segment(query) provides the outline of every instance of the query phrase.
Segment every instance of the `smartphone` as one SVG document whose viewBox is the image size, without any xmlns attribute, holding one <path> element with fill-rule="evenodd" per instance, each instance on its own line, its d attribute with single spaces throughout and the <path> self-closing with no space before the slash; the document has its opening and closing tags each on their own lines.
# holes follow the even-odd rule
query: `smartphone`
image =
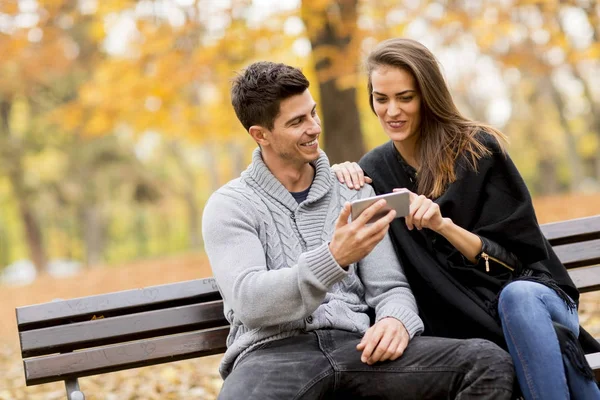
<svg viewBox="0 0 600 400">
<path fill-rule="evenodd" d="M 351 203 L 351 217 L 353 221 L 366 209 L 374 203 L 381 199 L 385 199 L 387 203 L 378 213 L 374 215 L 368 223 L 372 223 L 384 216 L 392 209 L 396 210 L 396 218 L 408 216 L 410 203 L 409 192 L 406 188 L 398 191 L 394 192 L 353 201 Z"/>
</svg>

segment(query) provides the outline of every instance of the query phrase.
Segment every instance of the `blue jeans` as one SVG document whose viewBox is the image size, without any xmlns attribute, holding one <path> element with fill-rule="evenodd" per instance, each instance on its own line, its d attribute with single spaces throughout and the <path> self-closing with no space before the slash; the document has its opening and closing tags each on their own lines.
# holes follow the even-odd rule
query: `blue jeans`
<svg viewBox="0 0 600 400">
<path fill-rule="evenodd" d="M 575 371 L 567 358 L 563 358 L 552 322 L 556 322 L 565 326 L 577 336 L 579 335 L 579 322 L 576 310 L 569 310 L 564 301 L 551 289 L 539 283 L 528 281 L 515 281 L 506 286 L 501 293 L 499 300 L 499 313 L 505 338 L 515 366 L 517 378 L 525 399 L 556 400 L 576 399 L 589 400 L 600 399 L 600 391 L 594 381 L 587 379 Z"/>
<path fill-rule="evenodd" d="M 460 340 L 430 337 L 416 337 L 412 339 L 403 355 L 395 361 L 387 361 L 370 366 L 359 361 L 361 353 L 355 349 L 362 335 L 338 330 L 318 330 L 288 338 L 269 342 L 241 356 L 230 375 L 226 378 L 219 396 L 220 400 L 243 400 L 342 399 L 462 399 L 482 399 L 499 400 L 511 398 L 514 380 L 514 374 L 510 355 L 495 344 L 481 339 Z"/>
</svg>

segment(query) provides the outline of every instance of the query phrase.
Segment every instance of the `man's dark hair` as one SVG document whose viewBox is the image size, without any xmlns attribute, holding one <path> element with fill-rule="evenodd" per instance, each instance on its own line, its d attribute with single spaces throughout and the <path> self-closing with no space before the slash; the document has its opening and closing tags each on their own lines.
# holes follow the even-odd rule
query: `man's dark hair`
<svg viewBox="0 0 600 400">
<path fill-rule="evenodd" d="M 233 81 L 231 92 L 231 99 L 233 107 L 238 118 L 246 130 L 255 125 L 259 125 L 269 129 L 273 129 L 275 119 L 278 115 L 281 101 L 295 95 L 302 94 L 309 86 L 309 81 L 299 69 L 280 63 L 262 61 L 251 64 L 239 75 Z"/>
</svg>

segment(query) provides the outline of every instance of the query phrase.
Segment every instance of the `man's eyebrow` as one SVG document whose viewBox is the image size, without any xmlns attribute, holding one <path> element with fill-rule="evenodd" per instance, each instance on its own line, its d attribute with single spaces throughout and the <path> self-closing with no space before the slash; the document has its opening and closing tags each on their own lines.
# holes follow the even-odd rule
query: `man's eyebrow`
<svg viewBox="0 0 600 400">
<path fill-rule="evenodd" d="M 401 95 L 408 94 L 406 93 L 412 92 L 416 92 L 416 90 L 410 89 L 409 89 L 395 94 L 397 95 L 396 96 Z M 374 91 L 371 93 L 375 95 L 386 96 L 385 94 L 377 92 L 378 91 Z"/>
<path fill-rule="evenodd" d="M 301 118 L 305 116 L 305 114 L 299 114 L 301 115 L 297 115 L 291 118 L 287 121 L 286 120 L 285 126 L 289 126 L 294 120 Z M 311 113 L 314 112 L 317 106 L 316 102 L 311 110 Z"/>
</svg>

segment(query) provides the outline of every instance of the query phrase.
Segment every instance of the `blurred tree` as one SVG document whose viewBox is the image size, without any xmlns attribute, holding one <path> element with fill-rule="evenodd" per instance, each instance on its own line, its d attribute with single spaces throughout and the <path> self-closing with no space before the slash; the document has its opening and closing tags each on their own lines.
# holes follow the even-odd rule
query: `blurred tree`
<svg viewBox="0 0 600 400">
<path fill-rule="evenodd" d="M 18 5 L 8 5 L 2 10 L 6 16 L 4 20 L 11 34 L 0 32 L 0 52 L 3 58 L 0 67 L 0 172 L 7 176 L 11 184 L 13 193 L 18 205 L 24 229 L 25 240 L 28 244 L 30 257 L 36 268 L 41 269 L 46 265 L 47 259 L 38 215 L 33 205 L 36 190 L 35 183 L 27 180 L 27 172 L 24 165 L 27 154 L 39 152 L 41 149 L 35 135 L 40 127 L 35 116 L 47 112 L 48 104 L 34 101 L 35 97 L 46 100 L 45 94 L 52 93 L 49 89 L 56 80 L 60 80 L 68 73 L 72 63 L 72 57 L 67 56 L 73 42 L 66 37 L 50 14 L 36 13 L 40 21 L 29 29 L 18 27 L 17 22 L 21 12 Z M 17 105 L 29 111 L 32 120 L 18 118 L 20 114 Z M 55 4 L 59 9 L 63 4 Z"/>
<path fill-rule="evenodd" d="M 425 43 L 444 61 L 450 59 L 448 73 L 458 102 L 474 119 L 487 120 L 506 97 L 509 109 L 502 127 L 512 138 L 512 153 L 536 193 L 589 187 L 590 179 L 600 182 L 600 93 L 598 87 L 600 48 L 598 41 L 600 8 L 596 0 L 572 0 L 565 2 L 432 0 L 422 1 L 307 0 L 298 4 L 273 2 L 269 7 L 252 0 L 217 2 L 210 0 L 115 1 L 28 0 L 0 3 L 0 184 L 10 183 L 9 213 L 20 215 L 20 224 L 12 215 L 4 231 L 11 248 L 10 258 L 24 256 L 17 235 L 23 233 L 31 257 L 39 267 L 61 252 L 85 258 L 91 264 L 163 249 L 199 248 L 202 205 L 211 192 L 241 171 L 249 160 L 249 149 L 255 146 L 234 115 L 228 94 L 232 75 L 251 62 L 264 59 L 300 66 L 318 91 L 313 90 L 324 125 L 323 145 L 333 162 L 358 159 L 365 150 L 386 140 L 366 101 L 366 78 L 358 71 L 361 58 L 377 41 L 393 36 L 412 36 Z M 155 152 L 143 152 L 147 136 L 158 136 Z M 504 87 L 499 103 L 487 87 Z M 71 245 L 60 244 L 62 236 L 79 235 Z M 162 237 L 173 234 L 164 246 L 157 244 Z"/>
<path fill-rule="evenodd" d="M 529 80 L 540 86 L 538 93 L 540 101 L 548 103 L 542 112 L 545 121 L 555 117 L 555 125 L 547 125 L 545 130 L 538 133 L 548 138 L 540 141 L 535 153 L 527 152 L 540 161 L 537 166 L 541 168 L 547 164 L 548 143 L 563 146 L 556 161 L 567 166 L 568 175 L 564 176 L 562 168 L 555 168 L 556 179 L 564 180 L 572 191 L 581 190 L 592 176 L 598 185 L 600 176 L 583 167 L 591 154 L 600 159 L 600 147 L 590 140 L 584 141 L 581 120 L 590 116 L 581 106 L 578 110 L 573 104 L 581 102 L 581 96 L 585 97 L 593 110 L 594 102 L 590 79 L 583 76 L 580 72 L 582 66 L 596 64 L 588 69 L 598 71 L 598 44 L 596 35 L 598 28 L 594 23 L 600 12 L 596 1 L 548 2 L 533 2 L 526 0 L 516 0 L 510 3 L 498 3 L 493 1 L 475 2 L 454 1 L 450 2 L 431 2 L 421 18 L 442 35 L 438 38 L 446 45 L 474 41 L 477 46 L 474 50 L 484 55 L 491 55 L 497 64 L 505 71 L 518 71 L 519 80 Z M 535 126 L 542 114 L 532 112 L 528 116 Z M 536 187 L 559 188 L 564 185 L 536 183 Z M 532 174 L 532 179 L 548 179 L 549 170 L 545 170 L 537 178 Z M 584 89 L 582 94 L 573 89 L 580 84 Z M 590 40 L 584 38 L 585 29 L 589 31 Z M 547 113 L 548 106 L 555 109 L 556 113 Z M 517 91 L 523 85 L 512 85 Z M 554 140 L 558 134 L 563 141 Z M 591 130 L 599 131 L 592 123 Z M 567 32 L 567 25 L 571 33 Z M 489 102 L 485 107 L 489 109 Z"/>
<path fill-rule="evenodd" d="M 105 136 L 91 139 L 74 138 L 74 142 L 69 146 L 69 165 L 66 172 L 56 186 L 57 193 L 64 203 L 75 209 L 85 247 L 85 263 L 94 267 L 104 261 L 104 255 L 108 240 L 108 225 L 110 221 L 110 204 L 119 201 L 125 201 L 135 207 L 156 203 L 161 196 L 160 190 L 145 168 L 141 165 L 129 147 L 114 136 Z"/>
<path fill-rule="evenodd" d="M 358 160 L 365 152 L 358 108 L 356 102 L 356 88 L 358 80 L 358 71 L 360 48 L 362 37 L 357 26 L 358 12 L 358 0 L 332 0 L 314 1 L 306 0 L 302 2 L 301 12 L 312 46 L 312 53 L 319 86 L 324 134 L 324 146 L 331 162 L 335 163 L 350 160 Z"/>
</svg>

